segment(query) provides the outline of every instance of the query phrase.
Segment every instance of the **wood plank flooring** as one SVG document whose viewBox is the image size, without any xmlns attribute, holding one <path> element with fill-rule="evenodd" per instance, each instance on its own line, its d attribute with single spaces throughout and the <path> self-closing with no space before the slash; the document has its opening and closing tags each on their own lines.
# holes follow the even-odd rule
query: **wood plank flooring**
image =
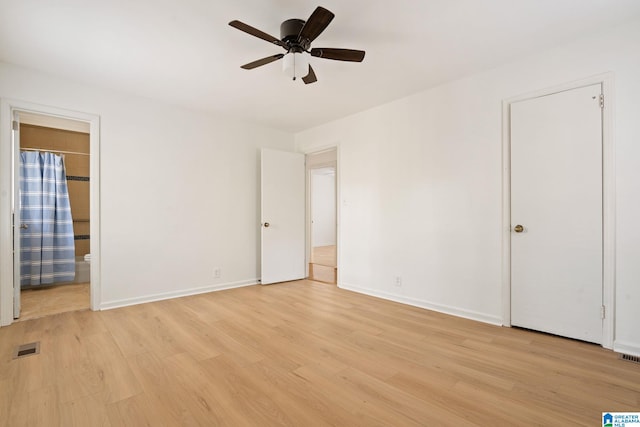
<svg viewBox="0 0 640 427">
<path fill-rule="evenodd" d="M 640 365 L 620 360 L 616 354 L 594 345 L 523 330 L 497 327 L 365 296 L 307 280 L 267 286 L 255 286 L 98 312 L 78 311 L 21 322 L 0 329 L 0 426 L 330 426 L 455 426 L 601 425 L 601 411 L 640 411 Z M 42 353 L 13 361 L 11 354 L 16 345 L 40 340 Z"/>
<path fill-rule="evenodd" d="M 330 245 L 328 246 L 321 246 L 313 247 L 311 253 L 311 261 L 309 264 L 309 279 L 332 284 L 337 284 L 337 260 L 336 245 Z"/>
<path fill-rule="evenodd" d="M 337 284 L 337 268 L 323 265 L 310 263 L 309 266 L 309 274 L 308 279 L 311 280 L 322 282 L 330 284 Z"/>
<path fill-rule="evenodd" d="M 330 245 L 328 246 L 321 246 L 313 247 L 311 253 L 311 263 L 327 266 L 335 267 L 337 266 L 336 245 Z"/>
<path fill-rule="evenodd" d="M 90 308 L 90 283 L 74 283 L 69 284 L 21 290 L 21 312 L 19 321 L 29 320 L 40 317 L 72 311 L 85 310 Z"/>
</svg>

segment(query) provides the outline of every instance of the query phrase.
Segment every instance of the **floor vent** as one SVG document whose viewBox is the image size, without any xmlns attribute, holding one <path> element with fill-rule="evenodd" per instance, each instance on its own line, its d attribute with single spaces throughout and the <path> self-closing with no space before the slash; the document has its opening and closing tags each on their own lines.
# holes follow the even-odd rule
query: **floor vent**
<svg viewBox="0 0 640 427">
<path fill-rule="evenodd" d="M 34 342 L 32 343 L 24 344 L 17 347 L 16 348 L 13 355 L 13 359 L 23 358 L 28 356 L 35 355 L 40 353 L 40 342 Z"/>
<path fill-rule="evenodd" d="M 622 360 L 624 360 L 640 364 L 640 357 L 626 354 L 622 354 L 621 357 Z"/>
</svg>

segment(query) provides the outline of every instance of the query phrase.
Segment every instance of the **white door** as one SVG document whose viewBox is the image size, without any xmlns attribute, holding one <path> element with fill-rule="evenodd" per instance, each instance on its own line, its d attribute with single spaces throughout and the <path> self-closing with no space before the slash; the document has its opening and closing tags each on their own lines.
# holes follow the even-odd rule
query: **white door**
<svg viewBox="0 0 640 427">
<path fill-rule="evenodd" d="M 597 343 L 602 341 L 603 244 L 602 189 L 602 111 L 600 106 L 601 84 L 588 86 L 511 104 L 511 320 L 513 325 Z"/>
<path fill-rule="evenodd" d="M 13 259 L 14 263 L 13 272 L 13 293 L 14 301 L 13 318 L 18 319 L 20 315 L 21 307 L 21 233 L 23 230 L 23 226 L 21 222 L 20 199 L 20 151 L 19 118 L 18 113 L 14 113 L 12 126 L 13 166 L 13 189 L 12 204 L 13 226 Z"/>
<path fill-rule="evenodd" d="M 303 279 L 306 273 L 305 264 L 305 155 L 298 153 L 263 149 L 261 156 L 261 283 L 264 284 Z"/>
</svg>

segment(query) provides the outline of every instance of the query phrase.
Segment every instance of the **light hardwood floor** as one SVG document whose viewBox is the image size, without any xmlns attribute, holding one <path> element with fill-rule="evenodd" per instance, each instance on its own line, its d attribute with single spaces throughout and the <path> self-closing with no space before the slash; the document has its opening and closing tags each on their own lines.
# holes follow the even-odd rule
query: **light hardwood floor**
<svg viewBox="0 0 640 427">
<path fill-rule="evenodd" d="M 311 253 L 311 261 L 309 264 L 309 277 L 310 279 L 327 283 L 334 284 L 337 282 L 337 262 L 336 245 L 331 245 L 329 246 L 321 246 L 313 247 Z"/>
<path fill-rule="evenodd" d="M 274 426 L 426 426 L 435 425 L 528 426 L 601 425 L 601 411 L 638 411 L 640 407 L 640 365 L 620 360 L 616 354 L 594 345 L 528 331 L 493 326 L 365 296 L 308 280 L 267 286 L 255 286 L 99 312 L 78 311 L 21 322 L 0 329 L 0 426 Z M 41 354 L 17 360 L 10 359 L 14 345 L 41 340 Z"/>
<path fill-rule="evenodd" d="M 19 321 L 29 320 L 40 317 L 72 311 L 85 310 L 90 308 L 90 283 L 75 283 L 70 284 L 28 289 L 21 291 L 21 311 Z"/>
<path fill-rule="evenodd" d="M 328 246 L 321 246 L 313 247 L 311 257 L 311 263 L 318 264 L 326 266 L 337 267 L 336 246 L 334 245 L 330 245 Z"/>
</svg>

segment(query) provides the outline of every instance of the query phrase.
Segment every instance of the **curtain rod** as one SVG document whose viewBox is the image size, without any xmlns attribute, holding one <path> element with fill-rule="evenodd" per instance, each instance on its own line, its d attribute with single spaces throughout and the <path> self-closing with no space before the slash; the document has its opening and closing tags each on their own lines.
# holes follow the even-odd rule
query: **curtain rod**
<svg viewBox="0 0 640 427">
<path fill-rule="evenodd" d="M 88 153 L 84 153 L 68 151 L 52 150 L 41 149 L 27 148 L 20 148 L 21 151 L 32 151 L 37 152 L 41 151 L 48 152 L 64 154 L 80 155 L 89 156 L 91 155 Z"/>
</svg>

